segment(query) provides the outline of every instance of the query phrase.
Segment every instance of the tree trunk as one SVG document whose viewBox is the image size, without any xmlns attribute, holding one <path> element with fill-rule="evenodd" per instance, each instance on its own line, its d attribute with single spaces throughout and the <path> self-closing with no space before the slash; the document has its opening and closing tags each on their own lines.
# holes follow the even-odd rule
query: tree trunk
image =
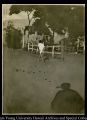
<svg viewBox="0 0 87 120">
<path fill-rule="evenodd" d="M 24 48 L 24 29 L 22 29 L 23 36 L 22 40 L 23 38 L 22 48 Z"/>
<path fill-rule="evenodd" d="M 30 23 L 29 14 L 28 17 L 29 24 L 28 27 L 29 25 L 28 30 L 28 39 L 29 37 L 30 27 Z"/>
<path fill-rule="evenodd" d="M 27 25 L 29 26 L 28 29 L 28 39 L 29 41 L 29 37 L 30 27 L 30 20 L 29 16 L 30 14 L 27 10 L 28 20 L 29 24 Z"/>
<path fill-rule="evenodd" d="M 54 43 L 54 29 L 53 31 L 53 45 Z"/>
</svg>

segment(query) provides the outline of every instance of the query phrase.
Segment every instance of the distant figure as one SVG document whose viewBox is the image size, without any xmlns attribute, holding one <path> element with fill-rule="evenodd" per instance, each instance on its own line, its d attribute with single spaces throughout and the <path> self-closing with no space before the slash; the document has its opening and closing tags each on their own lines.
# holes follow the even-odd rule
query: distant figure
<svg viewBox="0 0 87 120">
<path fill-rule="evenodd" d="M 39 52 L 40 54 L 39 59 L 40 57 L 43 61 L 43 57 L 44 47 L 45 47 L 43 41 L 40 40 L 38 44 Z"/>
<path fill-rule="evenodd" d="M 77 39 L 76 44 L 77 49 L 76 50 L 76 55 L 78 53 L 80 45 L 80 35 Z"/>
<path fill-rule="evenodd" d="M 85 40 L 83 43 L 84 50 L 85 52 Z"/>
<path fill-rule="evenodd" d="M 80 95 L 75 91 L 71 89 L 70 88 L 70 84 L 68 83 L 64 83 L 60 85 L 62 86 L 57 88 L 62 88 L 62 90 L 58 91 L 51 104 L 51 109 L 52 107 L 53 112 L 58 113 L 81 113 L 82 110 L 84 110 L 84 101 Z"/>
</svg>

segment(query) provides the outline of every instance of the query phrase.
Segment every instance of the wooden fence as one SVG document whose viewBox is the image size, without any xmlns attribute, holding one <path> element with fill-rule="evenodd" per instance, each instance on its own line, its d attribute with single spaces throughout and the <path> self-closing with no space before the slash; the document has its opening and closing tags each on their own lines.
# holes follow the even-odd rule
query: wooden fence
<svg viewBox="0 0 87 120">
<path fill-rule="evenodd" d="M 62 59 L 63 58 L 64 60 L 64 49 L 63 45 L 58 45 L 48 46 L 49 45 L 45 46 L 45 48 L 44 53 L 51 54 L 52 57 L 54 58 L 55 55 L 60 55 Z M 32 43 L 28 43 L 27 45 L 28 47 L 28 51 L 32 50 L 31 51 L 33 52 L 34 50 L 37 54 L 38 52 L 38 45 L 36 45 Z"/>
<path fill-rule="evenodd" d="M 74 54 L 82 53 L 82 54 L 86 53 L 84 52 L 84 48 L 81 47 L 81 48 L 77 46 L 76 47 L 72 46 L 67 46 L 66 50 L 65 47 L 63 44 L 63 43 L 62 41 L 60 45 L 59 45 L 45 46 L 45 50 L 44 53 L 49 54 L 53 57 L 53 58 L 58 56 L 59 58 L 59 56 L 63 59 L 64 59 L 64 55 L 65 53 Z M 27 43 L 26 45 L 25 43 L 25 47 L 26 47 L 28 51 L 32 51 L 33 52 L 38 53 L 38 46 L 35 44 L 31 43 Z M 50 49 L 50 50 L 49 51 L 49 49 Z"/>
</svg>

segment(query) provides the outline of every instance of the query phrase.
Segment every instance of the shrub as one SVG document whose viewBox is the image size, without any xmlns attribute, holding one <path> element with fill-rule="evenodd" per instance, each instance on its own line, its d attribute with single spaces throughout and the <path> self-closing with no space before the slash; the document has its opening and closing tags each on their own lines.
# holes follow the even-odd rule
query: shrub
<svg viewBox="0 0 87 120">
<path fill-rule="evenodd" d="M 11 24 L 10 23 L 7 27 L 6 32 L 6 41 L 8 48 L 18 49 L 21 48 L 22 44 L 21 43 L 22 38 L 22 34 L 20 30 L 13 28 L 15 27 Z"/>
</svg>

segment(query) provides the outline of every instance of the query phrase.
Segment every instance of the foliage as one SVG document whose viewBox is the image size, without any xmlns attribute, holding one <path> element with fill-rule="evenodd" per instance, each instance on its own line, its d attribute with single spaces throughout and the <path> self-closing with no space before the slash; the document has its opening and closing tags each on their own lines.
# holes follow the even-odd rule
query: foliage
<svg viewBox="0 0 87 120">
<path fill-rule="evenodd" d="M 21 12 L 22 11 L 23 11 L 27 12 L 28 20 L 29 24 L 27 25 L 29 26 L 28 29 L 28 36 L 29 38 L 30 30 L 30 25 L 33 19 L 34 20 L 37 18 L 42 16 L 41 11 L 40 13 L 40 9 L 38 9 L 38 6 L 34 5 L 12 5 L 12 7 L 10 9 L 10 13 L 9 14 L 11 15 L 15 13 L 17 14 Z M 34 13 L 32 19 L 30 16 L 32 13 L 33 11 Z"/>
<path fill-rule="evenodd" d="M 65 28 L 66 27 L 68 27 L 70 34 L 75 35 L 73 36 L 78 36 L 84 34 L 84 8 L 83 6 L 71 6 L 67 5 L 65 6 L 61 5 L 63 6 L 48 6 L 47 9 L 46 20 L 50 26 L 53 30 L 58 32 Z M 71 8 L 73 7 L 73 11 Z"/>
<path fill-rule="evenodd" d="M 20 30 L 15 29 L 13 25 L 9 23 L 6 30 L 6 41 L 8 48 L 15 48 L 13 49 L 21 48 L 21 45 L 22 35 Z"/>
<path fill-rule="evenodd" d="M 32 26 L 32 28 L 33 30 L 38 32 L 38 34 L 41 34 L 50 35 L 50 32 L 46 26 L 44 20 L 42 19 L 38 19 L 40 20 L 36 20 Z"/>
<path fill-rule="evenodd" d="M 40 30 L 38 31 L 42 30 L 43 32 L 42 28 L 44 28 L 43 26 L 45 25 L 41 23 L 43 23 L 47 22 L 49 26 L 50 26 L 53 31 L 60 32 L 66 27 L 68 27 L 69 32 L 71 36 L 75 36 L 76 37 L 80 35 L 80 36 L 84 35 L 85 29 L 84 31 L 85 25 L 85 19 L 84 21 L 85 10 L 83 6 L 69 5 L 13 5 L 10 10 L 10 14 L 22 12 L 20 11 L 30 11 L 30 12 L 34 9 L 36 10 L 34 14 L 34 17 L 39 17 L 41 18 L 40 21 L 38 23 L 35 24 L 34 23 L 35 27 L 36 28 Z M 40 26 L 38 25 L 40 24 L 37 24 L 39 23 L 42 25 Z M 42 22 L 43 20 L 43 22 L 40 23 L 41 20 Z"/>
</svg>

